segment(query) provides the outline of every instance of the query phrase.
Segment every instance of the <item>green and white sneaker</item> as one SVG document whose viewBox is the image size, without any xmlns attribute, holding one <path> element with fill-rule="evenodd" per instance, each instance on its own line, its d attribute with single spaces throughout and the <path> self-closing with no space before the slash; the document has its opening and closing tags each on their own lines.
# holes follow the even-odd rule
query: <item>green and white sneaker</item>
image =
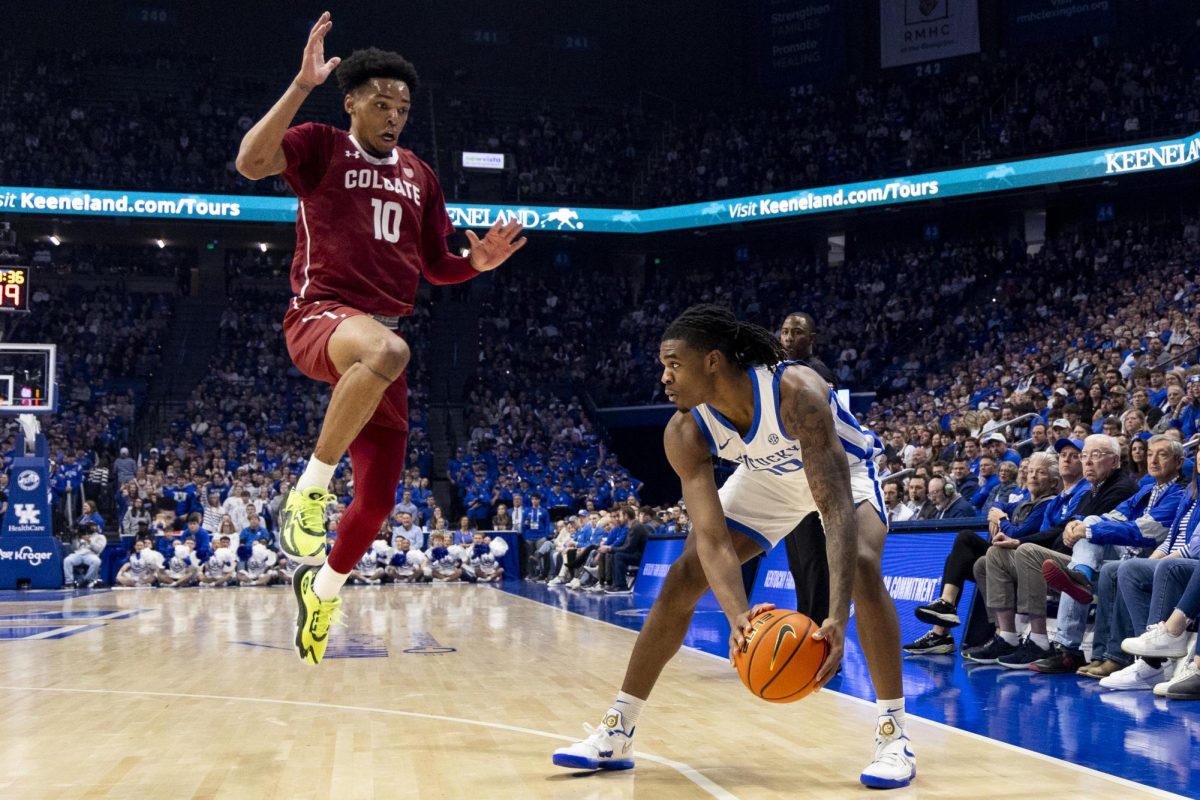
<svg viewBox="0 0 1200 800">
<path fill-rule="evenodd" d="M 325 542 L 326 538 L 325 523 L 325 513 L 327 505 L 336 501 L 336 497 L 321 489 L 311 488 L 302 492 L 292 489 L 280 513 L 280 544 L 285 553 L 294 561 L 307 565 L 322 565 L 326 559 Z"/>
<path fill-rule="evenodd" d="M 340 623 L 340 598 L 336 597 L 327 601 L 321 600 L 313 590 L 313 582 L 320 567 L 305 565 L 298 568 L 293 577 L 293 589 L 298 605 L 297 628 L 295 638 L 295 649 L 300 659 L 311 665 L 319 664 L 324 655 L 328 641 L 329 628 L 332 624 Z"/>
</svg>

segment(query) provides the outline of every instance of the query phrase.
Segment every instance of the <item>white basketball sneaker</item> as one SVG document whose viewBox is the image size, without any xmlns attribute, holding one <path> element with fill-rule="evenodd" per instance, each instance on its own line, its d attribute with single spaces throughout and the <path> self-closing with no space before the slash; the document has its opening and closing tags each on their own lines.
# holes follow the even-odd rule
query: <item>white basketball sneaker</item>
<svg viewBox="0 0 1200 800">
<path fill-rule="evenodd" d="M 1153 692 L 1156 696 L 1166 697 L 1168 691 L 1173 685 L 1193 676 L 1200 672 L 1195 665 L 1194 660 L 1190 655 L 1180 661 L 1173 675 L 1169 680 L 1154 685 Z"/>
<path fill-rule="evenodd" d="M 634 768 L 632 737 L 634 730 L 625 731 L 623 714 L 610 708 L 599 727 L 594 727 L 585 723 L 583 727 L 589 735 L 583 740 L 566 747 L 555 750 L 553 756 L 553 765 L 582 770 L 625 770 Z"/>
<path fill-rule="evenodd" d="M 867 787 L 882 789 L 900 788 L 908 785 L 916 775 L 916 758 L 910 747 L 910 741 L 891 715 L 881 715 L 878 720 L 875 752 L 873 760 L 864 770 L 860 776 L 861 783 Z"/>
</svg>

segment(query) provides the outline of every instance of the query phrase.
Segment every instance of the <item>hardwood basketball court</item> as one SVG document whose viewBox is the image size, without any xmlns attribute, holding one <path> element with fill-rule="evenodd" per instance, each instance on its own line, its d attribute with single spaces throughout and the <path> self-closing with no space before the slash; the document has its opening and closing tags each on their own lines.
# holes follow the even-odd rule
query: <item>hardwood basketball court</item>
<svg viewBox="0 0 1200 800">
<path fill-rule="evenodd" d="M 593 798 L 834 798 L 866 795 L 857 775 L 869 758 L 875 711 L 873 704 L 826 690 L 793 705 L 771 705 L 750 696 L 725 660 L 686 647 L 667 669 L 639 725 L 636 771 L 582 776 L 550 765 L 551 750 L 584 734 L 580 723 L 595 723 L 614 695 L 636 634 L 624 629 L 485 586 L 450 585 L 348 588 L 343 595 L 348 627 L 336 628 L 327 661 L 315 669 L 301 664 L 290 649 L 295 606 L 287 589 L 150 590 L 22 595 L 22 602 L 0 602 L 0 796 L 10 798 Z M 919 762 L 915 785 L 879 796 L 906 798 L 1097 796 L 1148 797 L 1175 796 L 942 725 L 909 718 Z"/>
</svg>

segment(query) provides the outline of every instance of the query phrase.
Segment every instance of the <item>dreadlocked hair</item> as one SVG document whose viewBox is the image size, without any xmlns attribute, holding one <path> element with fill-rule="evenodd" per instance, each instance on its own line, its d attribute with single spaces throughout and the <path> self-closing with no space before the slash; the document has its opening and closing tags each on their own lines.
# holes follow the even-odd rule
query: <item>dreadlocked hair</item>
<svg viewBox="0 0 1200 800">
<path fill-rule="evenodd" d="M 773 368 L 780 362 L 786 360 L 787 355 L 782 345 L 771 332 L 760 326 L 749 323 L 740 322 L 728 308 L 712 304 L 699 304 L 686 309 L 667 328 L 661 339 L 679 339 L 696 349 L 704 351 L 718 350 L 737 366 L 743 368 L 758 365 L 767 365 Z"/>
</svg>

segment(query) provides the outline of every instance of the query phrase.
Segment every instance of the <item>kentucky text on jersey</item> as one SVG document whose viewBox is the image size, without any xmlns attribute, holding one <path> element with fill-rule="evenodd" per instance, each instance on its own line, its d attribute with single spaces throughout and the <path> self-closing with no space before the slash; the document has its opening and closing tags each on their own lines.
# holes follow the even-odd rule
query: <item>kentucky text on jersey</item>
<svg viewBox="0 0 1200 800">
<path fill-rule="evenodd" d="M 692 410 L 693 416 L 708 441 L 715 456 L 744 465 L 748 470 L 797 479 L 803 479 L 804 463 L 800 445 L 787 434 L 782 421 L 780 406 L 780 382 L 787 369 L 796 367 L 794 362 L 783 362 L 773 370 L 767 366 L 752 367 L 748 371 L 753 386 L 755 403 L 753 422 L 744 438 L 720 412 L 704 403 Z M 860 462 L 868 462 L 868 471 L 874 469 L 870 461 L 874 453 L 873 442 L 846 408 L 841 405 L 835 393 L 830 389 L 828 401 L 836 432 L 852 467 Z"/>
</svg>

